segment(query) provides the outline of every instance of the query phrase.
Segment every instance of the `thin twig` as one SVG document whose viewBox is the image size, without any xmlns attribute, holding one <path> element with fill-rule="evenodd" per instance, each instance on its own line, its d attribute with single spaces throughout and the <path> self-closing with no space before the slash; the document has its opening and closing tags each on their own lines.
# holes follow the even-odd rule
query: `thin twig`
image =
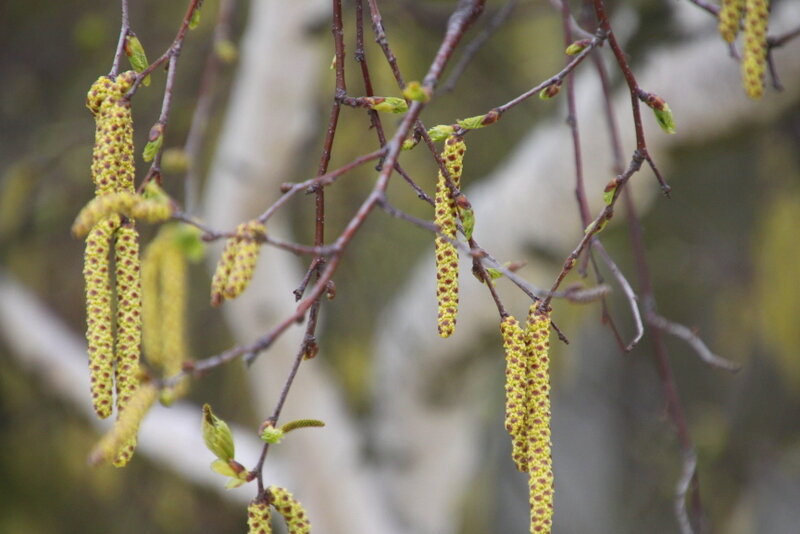
<svg viewBox="0 0 800 534">
<path fill-rule="evenodd" d="M 631 351 L 636 344 L 640 341 L 644 333 L 643 321 L 638 306 L 638 298 L 630 284 L 619 268 L 605 249 L 601 242 L 596 238 L 592 244 L 593 248 L 597 251 L 623 290 L 626 297 L 634 319 L 635 329 L 635 333 L 633 339 L 623 348 L 627 352 Z"/>
<path fill-rule="evenodd" d="M 469 64 L 480 49 L 489 39 L 506 21 L 511 14 L 518 3 L 518 0 L 508 0 L 501 9 L 497 11 L 486 26 L 465 48 L 459 60 L 453 68 L 448 78 L 440 89 L 440 93 L 449 93 L 454 89 L 457 82 Z"/>
<path fill-rule="evenodd" d="M 682 339 L 692 347 L 701 360 L 710 366 L 732 372 L 736 372 L 740 370 L 741 366 L 717 355 L 711 351 L 698 335 L 691 329 L 681 324 L 669 320 L 653 311 L 649 311 L 646 315 L 648 324 L 678 338 Z"/>
<path fill-rule="evenodd" d="M 113 60 L 111 69 L 109 73 L 109 77 L 116 77 L 119 72 L 122 57 L 125 53 L 125 48 L 126 40 L 130 31 L 129 12 L 129 4 L 128 0 L 121 0 L 121 24 L 119 37 L 117 46 Z"/>
</svg>

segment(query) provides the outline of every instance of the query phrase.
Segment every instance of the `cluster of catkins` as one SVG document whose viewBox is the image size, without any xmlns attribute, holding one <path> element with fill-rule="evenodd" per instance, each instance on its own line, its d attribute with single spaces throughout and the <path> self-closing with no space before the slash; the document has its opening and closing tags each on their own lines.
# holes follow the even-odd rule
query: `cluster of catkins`
<svg viewBox="0 0 800 534">
<path fill-rule="evenodd" d="M 513 316 L 505 316 L 500 325 L 506 357 L 506 395 L 505 426 L 512 439 L 512 458 L 520 471 L 529 473 L 530 507 L 530 533 L 535 534 L 550 533 L 552 525 L 553 503 L 553 479 L 551 449 L 549 382 L 549 335 L 550 323 L 549 312 L 538 309 L 539 303 L 534 303 L 530 308 L 526 327 L 522 327 Z"/>
<path fill-rule="evenodd" d="M 137 415 L 151 404 L 149 388 L 140 393 L 141 302 L 139 246 L 139 236 L 133 219 L 164 220 L 170 216 L 171 208 L 166 201 L 146 199 L 134 191 L 135 169 L 134 164 L 133 125 L 130 102 L 125 96 L 136 79 L 135 72 L 129 71 L 112 78 L 103 75 L 92 85 L 87 96 L 87 106 L 95 117 L 96 129 L 91 172 L 95 188 L 95 197 L 79 214 L 73 226 L 73 233 L 79 237 L 86 235 L 84 273 L 86 288 L 87 336 L 93 409 L 102 419 L 110 416 L 116 407 L 118 422 L 125 432 L 117 431 L 116 438 L 99 443 L 91 457 L 96 461 L 113 461 L 114 465 L 123 466 L 130 460 L 136 443 Z M 136 405 L 129 416 L 125 414 L 130 405 Z"/>
<path fill-rule="evenodd" d="M 435 255 L 437 275 L 438 327 L 439 336 L 447 338 L 454 333 L 458 308 L 458 279 L 459 269 L 457 249 L 452 242 L 456 237 L 458 214 L 458 209 L 454 195 L 445 175 L 440 171 L 438 175 L 434 205 L 435 217 L 434 221 L 442 233 L 435 238 Z M 460 181 L 463 165 L 463 158 L 466 148 L 463 137 L 453 135 L 447 138 L 441 157 L 450 176 L 450 181 L 456 189 L 460 188 Z"/>
<path fill-rule="evenodd" d="M 270 486 L 266 492 L 266 498 L 253 500 L 248 507 L 248 534 L 272 534 L 270 505 L 283 517 L 289 534 L 310 534 L 310 522 L 303 507 L 288 490 L 277 486 Z"/>
<path fill-rule="evenodd" d="M 719 31 L 725 41 L 732 44 L 737 37 L 743 18 L 744 44 L 742 62 L 742 73 L 743 83 L 746 93 L 752 98 L 757 99 L 762 96 L 764 88 L 764 78 L 768 48 L 767 37 L 767 32 L 769 13 L 769 0 L 723 0 L 719 14 Z"/>
</svg>

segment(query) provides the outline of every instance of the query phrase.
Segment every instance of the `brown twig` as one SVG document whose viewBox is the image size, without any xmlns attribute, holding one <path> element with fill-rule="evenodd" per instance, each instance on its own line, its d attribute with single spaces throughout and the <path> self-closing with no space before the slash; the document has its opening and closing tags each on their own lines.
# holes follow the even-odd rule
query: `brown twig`
<svg viewBox="0 0 800 534">
<path fill-rule="evenodd" d="M 125 53 L 125 48 L 126 40 L 130 31 L 129 10 L 129 4 L 128 0 L 121 0 L 121 24 L 119 37 L 117 46 L 112 63 L 111 69 L 108 75 L 110 77 L 116 77 L 119 72 L 122 57 Z"/>
<path fill-rule="evenodd" d="M 518 0 L 508 0 L 494 15 L 486 26 L 465 48 L 459 60 L 451 70 L 449 77 L 440 89 L 440 93 L 448 93 L 452 91 L 461 76 L 469 64 L 480 49 L 502 25 L 506 22 L 518 3 Z"/>
</svg>

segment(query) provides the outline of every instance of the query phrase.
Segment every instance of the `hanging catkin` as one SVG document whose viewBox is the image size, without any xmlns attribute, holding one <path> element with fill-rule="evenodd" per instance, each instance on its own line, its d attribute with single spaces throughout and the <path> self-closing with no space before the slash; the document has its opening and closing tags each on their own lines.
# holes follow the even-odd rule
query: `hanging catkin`
<svg viewBox="0 0 800 534">
<path fill-rule="evenodd" d="M 744 47 L 741 67 L 745 92 L 753 99 L 761 98 L 764 88 L 764 75 L 766 66 L 767 50 L 767 32 L 769 9 L 769 0 L 745 0 L 744 31 Z"/>
<path fill-rule="evenodd" d="M 434 205 L 435 215 L 434 221 L 442 233 L 435 238 L 435 257 L 437 274 L 438 332 L 441 337 L 448 337 L 454 333 L 458 307 L 458 252 L 450 240 L 456 239 L 457 221 L 457 210 L 453 194 L 442 171 L 438 175 Z M 459 189 L 465 148 L 463 137 L 451 136 L 445 140 L 445 147 L 441 156 L 450 176 L 453 185 Z"/>
<path fill-rule="evenodd" d="M 530 346 L 528 362 L 528 422 L 529 453 L 528 457 L 530 500 L 530 532 L 533 534 L 550 533 L 552 525 L 553 503 L 553 477 L 551 452 L 549 356 L 549 335 L 550 323 L 549 312 L 538 310 L 538 303 L 534 303 L 530 308 L 528 318 L 528 333 L 530 337 Z"/>
<path fill-rule="evenodd" d="M 247 510 L 248 516 L 248 534 L 272 534 L 271 521 L 271 511 L 269 505 L 263 501 L 252 501 L 249 505 Z"/>
<path fill-rule="evenodd" d="M 528 472 L 528 438 L 527 434 L 528 404 L 528 382 L 527 363 L 530 344 L 530 338 L 526 330 L 521 328 L 518 321 L 513 316 L 505 316 L 500 325 L 506 359 L 505 382 L 506 401 L 505 408 L 505 427 L 512 439 L 512 457 L 518 470 Z"/>
<path fill-rule="evenodd" d="M 224 299 L 233 299 L 239 296 L 247 287 L 252 278 L 255 269 L 262 240 L 266 232 L 264 225 L 257 220 L 253 220 L 239 225 L 234 236 L 228 239 L 222 253 L 211 282 L 211 304 L 218 307 Z"/>
<path fill-rule="evenodd" d="M 272 497 L 272 505 L 279 514 L 284 518 L 287 528 L 289 534 L 310 534 L 310 522 L 304 509 L 289 491 L 284 488 L 276 486 L 269 486 L 268 491 Z"/>
<path fill-rule="evenodd" d="M 105 418 L 112 414 L 113 407 L 113 370 L 114 354 L 112 300 L 113 296 L 110 283 L 111 276 L 109 263 L 110 245 L 112 237 L 119 226 L 120 220 L 118 215 L 107 219 L 96 225 L 87 236 L 83 269 L 86 291 L 87 340 L 89 360 L 91 391 L 93 407 L 99 417 Z"/>
</svg>

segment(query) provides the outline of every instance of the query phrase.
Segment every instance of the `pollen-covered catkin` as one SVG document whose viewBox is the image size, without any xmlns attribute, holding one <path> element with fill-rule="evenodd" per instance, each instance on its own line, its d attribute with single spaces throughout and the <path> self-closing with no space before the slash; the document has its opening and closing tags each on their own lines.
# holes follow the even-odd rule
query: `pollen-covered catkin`
<svg viewBox="0 0 800 534">
<path fill-rule="evenodd" d="M 268 504 L 263 501 L 252 501 L 249 505 L 247 510 L 248 516 L 248 534 L 272 534 L 271 521 L 271 510 Z"/>
<path fill-rule="evenodd" d="M 550 533 L 552 526 L 553 504 L 553 478 L 551 450 L 549 360 L 549 335 L 550 323 L 549 312 L 538 310 L 538 303 L 534 303 L 529 310 L 528 321 L 528 332 L 530 336 L 530 347 L 528 367 L 529 386 L 528 419 L 529 457 L 528 455 L 530 500 L 530 533 L 535 534 Z"/>
<path fill-rule="evenodd" d="M 149 363 L 160 369 L 165 377 L 172 377 L 179 373 L 188 355 L 185 318 L 187 277 L 186 258 L 180 246 L 175 225 L 164 225 L 155 239 L 148 245 L 142 261 L 143 343 L 145 355 Z M 183 380 L 176 385 L 163 391 L 161 397 L 162 403 L 167 405 L 187 392 L 188 381 Z"/>
<path fill-rule="evenodd" d="M 115 246 L 116 288 L 117 300 L 117 327 L 115 349 L 115 370 L 116 404 L 120 418 L 139 386 L 140 372 L 139 362 L 141 343 L 141 305 L 140 266 L 138 240 L 138 234 L 132 221 L 118 228 Z M 132 456 L 135 445 L 135 435 L 130 442 L 120 449 L 120 453 L 113 463 L 120 467 L 126 464 Z"/>
<path fill-rule="evenodd" d="M 284 518 L 287 528 L 289 534 L 310 534 L 310 522 L 304 509 L 289 491 L 284 488 L 276 486 L 269 486 L 268 491 L 272 497 L 272 505 L 279 514 Z"/>
<path fill-rule="evenodd" d="M 132 70 L 120 74 L 113 80 L 105 76 L 99 78 L 91 87 L 87 96 L 87 106 L 95 116 L 96 130 L 93 158 L 91 169 L 97 195 L 124 191 L 133 192 L 134 173 L 133 126 L 130 103 L 124 96 L 132 85 L 136 75 Z"/>
<path fill-rule="evenodd" d="M 84 235 L 99 221 L 115 213 L 128 217 L 153 222 L 161 222 L 169 219 L 172 213 L 172 209 L 168 203 L 145 199 L 140 195 L 130 192 L 125 191 L 114 193 L 107 193 L 95 197 L 82 208 L 75 220 L 72 227 L 73 236 L 80 237 Z"/>
<path fill-rule="evenodd" d="M 740 21 L 744 12 L 745 4 L 745 0 L 722 0 L 719 13 L 719 23 L 718 28 L 721 35 L 726 42 L 733 43 L 739 31 L 739 27 Z"/>
<path fill-rule="evenodd" d="M 434 221 L 440 229 L 442 236 L 435 237 L 435 255 L 437 275 L 438 331 L 441 337 L 448 337 L 454 333 L 458 307 L 458 255 L 456 247 L 446 238 L 452 240 L 456 239 L 457 221 L 457 210 L 453 194 L 442 171 L 438 174 L 434 207 L 435 213 Z M 451 181 L 456 188 L 460 187 L 460 183 L 465 145 L 462 137 L 451 136 L 446 139 L 442 159 L 450 175 Z"/>
<path fill-rule="evenodd" d="M 744 33 L 744 48 L 741 66 L 744 86 L 745 90 L 750 98 L 759 99 L 763 94 L 767 52 L 767 31 L 769 11 L 769 0 L 745 0 Z"/>
<path fill-rule="evenodd" d="M 266 231 L 264 225 L 257 220 L 254 220 L 238 225 L 235 236 L 228 239 L 225 246 L 212 279 L 211 288 L 211 306 L 217 306 L 225 299 L 233 299 L 239 296 L 247 287 L 252 278 L 256 265 L 261 243 Z"/>
<path fill-rule="evenodd" d="M 530 345 L 528 335 L 513 316 L 505 316 L 500 325 L 506 359 L 505 382 L 506 401 L 505 406 L 505 427 L 512 440 L 512 457 L 518 470 L 528 472 L 528 444 L 527 427 L 528 393 L 528 375 L 526 367 Z"/>
<path fill-rule="evenodd" d="M 83 271 L 85 279 L 86 293 L 86 309 L 87 329 L 86 336 L 88 347 L 92 402 L 95 411 L 99 417 L 105 418 L 112 414 L 113 406 L 113 368 L 114 356 L 113 335 L 112 292 L 110 284 L 110 264 L 109 257 L 112 238 L 120 223 L 119 216 L 113 216 L 96 224 L 87 237 Z"/>
<path fill-rule="evenodd" d="M 135 443 L 137 432 L 144 417 L 158 396 L 158 390 L 152 383 L 146 383 L 139 388 L 130 400 L 125 411 L 121 413 L 114 425 L 101 439 L 91 451 L 89 458 L 90 464 L 97 464 L 114 460 L 115 466 L 121 453 L 125 451 L 131 442 Z"/>
</svg>

